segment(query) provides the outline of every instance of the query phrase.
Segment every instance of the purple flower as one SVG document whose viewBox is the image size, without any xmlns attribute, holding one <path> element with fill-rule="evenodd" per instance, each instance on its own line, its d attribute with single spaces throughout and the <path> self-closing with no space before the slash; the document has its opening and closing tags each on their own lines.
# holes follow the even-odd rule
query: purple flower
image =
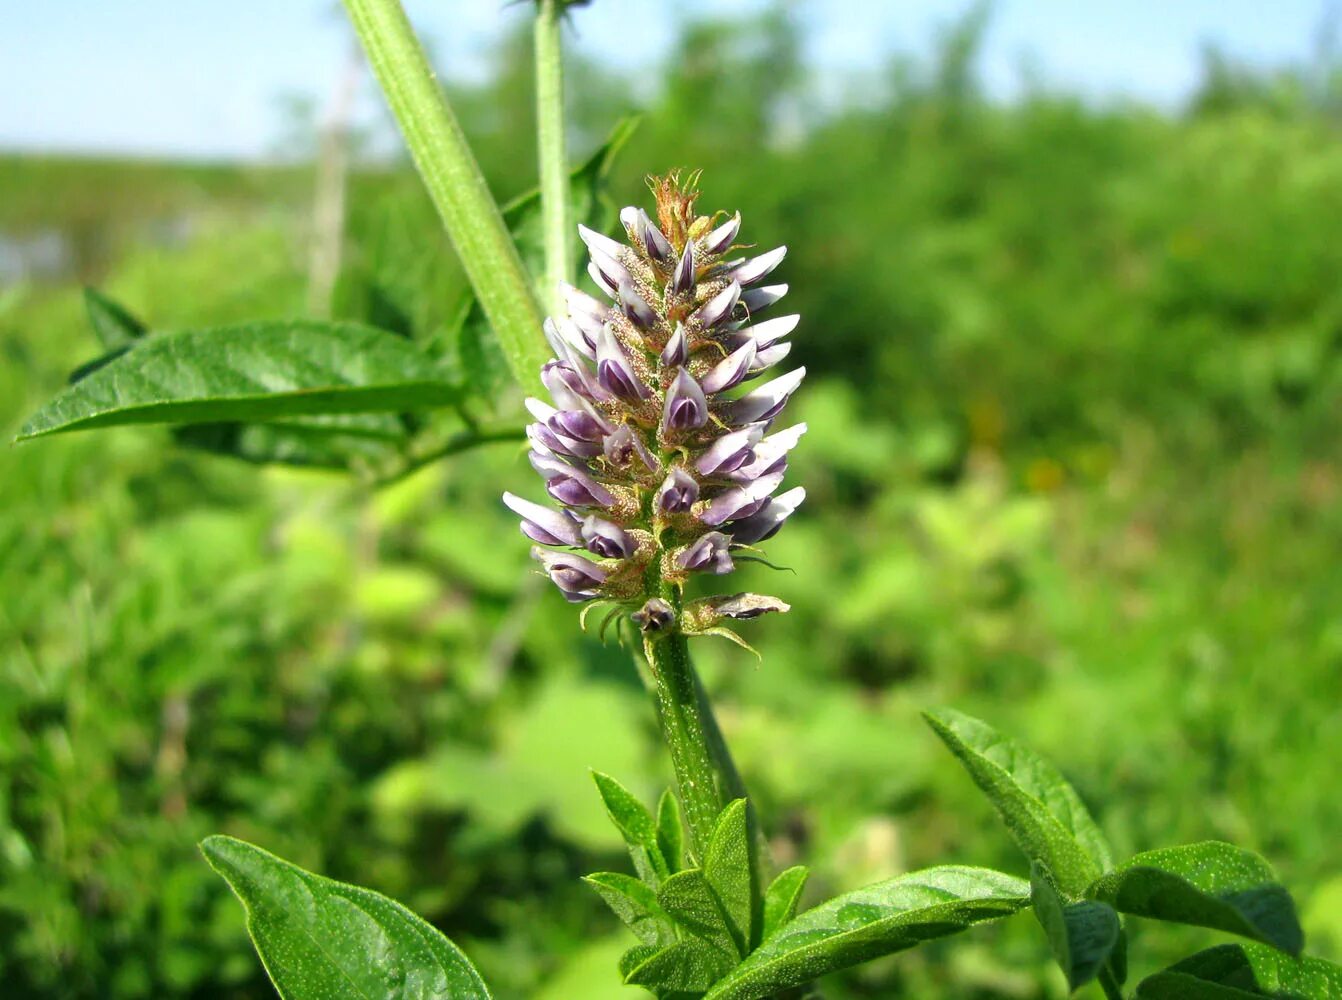
<svg viewBox="0 0 1342 1000">
<path fill-rule="evenodd" d="M 719 437 L 700 456 L 695 462 L 695 470 L 704 475 L 723 474 L 734 471 L 753 459 L 755 446 L 763 437 L 763 429 L 761 425 L 751 425 Z"/>
<path fill-rule="evenodd" d="M 661 631 L 674 623 L 676 615 L 673 608 L 668 602 L 660 598 L 651 598 L 637 611 L 630 616 L 644 633 L 653 633 Z"/>
<path fill-rule="evenodd" d="M 581 556 L 569 553 L 555 553 L 536 547 L 531 550 L 531 556 L 541 562 L 548 576 L 559 588 L 567 600 L 574 603 L 580 603 L 598 596 L 607 574 L 600 566 Z"/>
<path fill-rule="evenodd" d="M 705 375 L 701 384 L 705 393 L 716 393 L 733 387 L 741 382 L 746 376 L 756 358 L 756 344 L 752 341 L 747 341 L 744 345 L 729 355 Z"/>
<path fill-rule="evenodd" d="M 804 366 L 768 382 L 744 396 L 725 405 L 722 412 L 723 418 L 732 425 L 739 425 L 770 420 L 781 411 L 790 396 L 801 383 L 806 371 Z"/>
<path fill-rule="evenodd" d="M 662 426 L 664 430 L 674 432 L 691 430 L 704 426 L 708 419 L 708 406 L 703 390 L 684 368 L 680 368 L 667 392 L 663 412 Z"/>
<path fill-rule="evenodd" d="M 520 526 L 523 533 L 534 541 L 546 545 L 561 545 L 578 546 L 582 544 L 578 519 L 568 511 L 560 512 L 505 492 L 503 498 L 505 505 L 523 519 Z"/>
<path fill-rule="evenodd" d="M 726 574 L 734 571 L 733 548 L 761 541 L 776 533 L 805 495 L 799 487 L 775 496 L 787 474 L 789 453 L 806 429 L 802 423 L 768 435 L 769 428 L 803 379 L 803 368 L 777 377 L 732 400 L 729 392 L 787 357 L 798 316 L 756 321 L 757 313 L 784 297 L 786 284 L 760 286 L 786 258 L 785 246 L 749 258 L 733 256 L 742 229 L 740 215 L 698 215 L 694 186 L 663 178 L 653 185 L 664 230 L 641 208 L 632 205 L 619 212 L 625 243 L 581 226 L 579 232 L 589 251 L 588 272 L 604 297 L 594 297 L 566 283 L 558 285 L 568 315 L 544 321 L 543 332 L 555 355 L 540 372 L 554 405 L 528 398 L 530 459 L 560 510 L 504 494 L 504 503 L 520 517 L 523 534 L 540 544 L 587 552 L 532 550 L 568 601 L 581 602 L 600 597 L 623 607 L 653 642 L 664 631 L 701 634 L 730 619 L 746 619 L 788 607 L 776 599 L 743 593 L 682 603 L 687 573 Z"/>
<path fill-rule="evenodd" d="M 695 286 L 695 267 L 692 242 L 687 242 L 681 257 L 678 262 L 671 281 L 671 292 L 682 295 L 691 292 Z"/>
<path fill-rule="evenodd" d="M 688 339 L 682 325 L 677 323 L 672 334 L 660 355 L 660 362 L 663 367 L 672 368 L 685 365 L 689 359 Z"/>
<path fill-rule="evenodd" d="M 573 506 L 609 506 L 615 503 L 615 497 L 589 474 L 578 467 L 556 458 L 532 452 L 529 457 L 532 465 L 545 478 L 547 492 L 562 503 Z"/>
<path fill-rule="evenodd" d="M 617 289 L 623 313 L 641 329 L 647 329 L 655 325 L 659 316 L 637 292 L 631 282 L 622 282 Z"/>
<path fill-rule="evenodd" d="M 761 310 L 775 303 L 785 296 L 788 290 L 788 284 L 781 284 L 749 289 L 742 294 L 740 301 L 751 314 Z"/>
<path fill-rule="evenodd" d="M 677 466 L 672 468 L 656 494 L 656 503 L 659 510 L 669 514 L 687 512 L 699 498 L 699 486 L 696 480 L 681 467 Z"/>
<path fill-rule="evenodd" d="M 806 423 L 800 423 L 768 436 L 754 447 L 751 461 L 744 463 L 735 470 L 730 470 L 732 478 L 747 481 L 769 474 L 780 468 L 780 463 L 785 463 L 787 454 L 798 442 L 807 429 Z M 756 428 L 761 425 L 749 425 Z"/>
<path fill-rule="evenodd" d="M 729 285 L 707 302 L 694 314 L 693 319 L 704 328 L 709 328 L 729 317 L 741 297 L 741 285 L 733 280 Z"/>
<path fill-rule="evenodd" d="M 634 235 L 650 258 L 660 263 L 665 263 L 673 258 L 674 251 L 671 245 L 659 228 L 654 224 L 643 209 L 630 206 L 620 211 L 620 219 L 627 229 L 633 230 Z"/>
<path fill-rule="evenodd" d="M 704 535 L 694 543 L 681 550 L 675 557 L 676 565 L 683 569 L 694 571 L 704 571 L 719 575 L 733 572 L 734 565 L 729 552 L 730 539 L 723 532 L 713 531 Z"/>
<path fill-rule="evenodd" d="M 797 487 L 769 500 L 761 510 L 747 518 L 735 522 L 727 526 L 735 541 L 742 544 L 752 544 L 766 540 L 776 534 L 784 522 L 800 505 L 805 498 L 805 490 L 801 487 Z"/>
<path fill-rule="evenodd" d="M 753 339 L 757 347 L 762 349 L 770 346 L 793 331 L 800 321 L 800 315 L 793 314 L 774 318 L 745 327 L 738 331 L 738 336 L 748 336 Z"/>
<path fill-rule="evenodd" d="M 621 467 L 628 466 L 636 456 L 650 472 L 656 472 L 659 464 L 639 435 L 632 431 L 628 425 L 623 425 L 604 439 L 603 452 L 607 459 Z"/>
<path fill-rule="evenodd" d="M 597 343 L 597 379 L 600 385 L 615 396 L 627 400 L 645 399 L 650 393 L 633 368 L 624 349 L 616 339 L 611 326 L 607 325 L 603 328 Z"/>
<path fill-rule="evenodd" d="M 583 544 L 591 551 L 605 558 L 618 559 L 627 558 L 635 552 L 637 545 L 633 537 L 617 525 L 594 515 L 590 515 L 581 522 L 580 534 Z"/>
<path fill-rule="evenodd" d="M 728 249 L 739 232 L 741 220 L 738 212 L 731 220 L 715 229 L 704 238 L 704 246 L 705 252 L 711 255 L 720 254 Z"/>
</svg>

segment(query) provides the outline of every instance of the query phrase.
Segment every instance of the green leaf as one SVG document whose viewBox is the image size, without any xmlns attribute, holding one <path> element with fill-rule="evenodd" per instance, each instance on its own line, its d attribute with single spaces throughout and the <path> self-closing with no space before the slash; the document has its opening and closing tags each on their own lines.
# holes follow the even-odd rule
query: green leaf
<svg viewBox="0 0 1342 1000">
<path fill-rule="evenodd" d="M 1085 893 L 1087 897 L 1107 902 L 1123 913 L 1227 931 L 1262 942 L 1294 955 L 1303 948 L 1303 937 L 1293 901 L 1286 889 L 1277 883 L 1271 867 L 1255 853 L 1224 843 L 1205 842 L 1138 854 L 1116 870 L 1102 877 Z"/>
<path fill-rule="evenodd" d="M 639 877 L 655 889 L 670 872 L 657 844 L 657 826 L 647 808 L 616 780 L 602 773 L 593 771 L 593 777 L 610 818 L 624 838 Z"/>
<path fill-rule="evenodd" d="M 762 937 L 765 941 L 778 929 L 794 917 L 806 882 L 809 876 L 809 869 L 804 866 L 794 866 L 780 873 L 766 890 L 763 903 L 763 918 Z"/>
<path fill-rule="evenodd" d="M 155 335 L 70 387 L 40 410 L 21 430 L 19 440 L 69 430 L 137 423 L 255 422 L 316 414 L 381 412 L 429 408 L 451 404 L 457 396 L 439 368 L 404 338 L 359 324 L 288 320 Z"/>
<path fill-rule="evenodd" d="M 1197 953 L 1142 981 L 1136 991 L 1137 1000 L 1240 1000 L 1247 997 L 1273 997 L 1279 1000 L 1342 1000 L 1342 966 L 1315 958 L 1290 958 L 1275 950 L 1256 944 L 1227 944 Z"/>
<path fill-rule="evenodd" d="M 637 962 L 622 962 L 622 967 L 631 966 L 625 974 L 625 983 L 643 986 L 660 996 L 685 993 L 700 995 L 722 977 L 731 965 L 731 959 L 719 950 L 697 940 L 684 940 L 645 957 L 641 952 L 635 957 L 643 959 Z"/>
<path fill-rule="evenodd" d="M 644 944 L 663 947 L 674 943 L 676 939 L 674 924 L 657 901 L 655 892 L 643 882 L 631 876 L 618 873 L 596 873 L 584 879 L 602 898 L 612 910 Z"/>
<path fill-rule="evenodd" d="M 200 846 L 211 867 L 226 880 L 246 910 L 248 931 L 271 979 L 283 1000 L 323 1000 L 330 997 L 415 1000 L 489 1000 L 489 991 L 467 958 L 432 926 L 396 902 L 374 892 L 314 875 L 257 847 L 227 836 L 210 836 Z"/>
<path fill-rule="evenodd" d="M 656 894 L 661 906 L 683 930 L 718 949 L 733 962 L 741 956 L 741 949 L 732 924 L 702 869 L 689 869 L 668 877 Z"/>
<path fill-rule="evenodd" d="M 680 870 L 684 863 L 684 828 L 678 800 L 669 788 L 663 792 L 659 800 L 657 814 L 657 845 L 670 874 Z"/>
<path fill-rule="evenodd" d="M 1006 737 L 985 723 L 945 707 L 923 716 L 991 801 L 1028 860 L 1045 864 L 1064 894 L 1077 898 L 1096 877 L 1112 866 L 1110 846 L 1073 788 L 1055 767 L 1018 742 Z"/>
<path fill-rule="evenodd" d="M 85 287 L 83 291 L 87 315 L 97 338 L 106 351 L 114 351 L 131 345 L 148 332 L 147 326 L 118 303 L 91 287 Z"/>
<path fill-rule="evenodd" d="M 748 826 L 746 799 L 736 799 L 727 805 L 719 815 L 705 853 L 703 869 L 705 877 L 720 905 L 738 952 L 744 957 L 758 940 L 755 936 L 757 928 L 756 910 L 760 897 L 752 839 Z"/>
<path fill-rule="evenodd" d="M 1046 868 L 1037 862 L 1031 866 L 1031 903 L 1036 918 L 1044 930 L 1054 955 L 1067 980 L 1069 989 L 1073 991 L 1096 977 L 1117 945 L 1122 931 L 1118 913 L 1106 903 L 1091 901 L 1069 902 L 1060 895 Z"/>
<path fill-rule="evenodd" d="M 704 1000 L 752 1000 L 807 982 L 819 976 L 912 947 L 924 941 L 957 933 L 976 923 L 1011 915 L 1029 902 L 1029 883 L 1003 873 L 969 867 L 945 866 L 912 873 L 831 899 L 785 924 L 708 992 Z"/>
</svg>

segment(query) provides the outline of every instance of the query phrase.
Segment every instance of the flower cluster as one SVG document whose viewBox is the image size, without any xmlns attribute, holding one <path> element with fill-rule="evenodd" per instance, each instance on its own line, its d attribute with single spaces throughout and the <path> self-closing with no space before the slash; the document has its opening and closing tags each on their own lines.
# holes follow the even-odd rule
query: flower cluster
<svg viewBox="0 0 1342 1000">
<path fill-rule="evenodd" d="M 749 618 L 788 607 L 777 599 L 745 594 L 706 599 L 681 608 L 679 595 L 690 574 L 728 574 L 743 551 L 772 536 L 804 499 L 802 487 L 777 494 L 787 469 L 787 456 L 806 429 L 804 423 L 774 431 L 775 421 L 805 374 L 801 367 L 752 387 L 748 386 L 788 355 L 797 315 L 760 320 L 759 314 L 786 294 L 786 284 L 761 285 L 786 255 L 785 246 L 750 258 L 735 257 L 741 216 L 697 216 L 694 185 L 671 177 L 654 181 L 658 221 L 634 206 L 620 212 L 628 245 L 580 226 L 591 259 L 587 272 L 611 302 L 600 301 L 569 285 L 562 288 L 569 316 L 545 321 L 545 335 L 556 356 L 541 371 L 554 405 L 528 398 L 530 459 L 560 511 L 505 493 L 504 502 L 522 518 L 521 531 L 538 544 L 532 553 L 568 600 L 579 603 L 601 598 L 627 608 L 646 633 L 678 628 L 687 633 L 710 631 L 724 618 Z"/>
</svg>

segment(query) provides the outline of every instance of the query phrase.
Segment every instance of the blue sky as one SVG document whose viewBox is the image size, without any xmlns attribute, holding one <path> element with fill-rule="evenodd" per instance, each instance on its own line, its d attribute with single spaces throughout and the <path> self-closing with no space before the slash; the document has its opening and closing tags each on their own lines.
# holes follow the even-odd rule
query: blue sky
<svg viewBox="0 0 1342 1000">
<path fill-rule="evenodd" d="M 0 149 L 35 149 L 200 157 L 259 157 L 271 149 L 281 123 L 277 96 L 306 94 L 323 103 L 331 92 L 349 50 L 350 36 L 335 0 L 0 0 Z M 991 92 L 1007 99 L 1017 90 L 1024 64 L 1050 85 L 1082 93 L 1096 100 L 1133 97 L 1171 106 L 1185 96 L 1198 77 L 1200 45 L 1210 40 L 1243 59 L 1269 65 L 1308 57 L 1328 0 L 997 0 L 981 66 Z M 963 11 L 969 0 L 796 0 L 808 57 L 821 74 L 821 84 L 837 90 L 844 75 L 876 66 L 889 51 L 925 52 L 939 27 Z M 572 44 L 618 67 L 654 64 L 675 24 L 675 11 L 734 13 L 759 9 L 763 0 L 596 0 L 573 14 Z M 479 76 L 492 40 L 526 15 L 526 4 L 491 0 L 406 0 L 407 9 L 449 75 Z M 376 115 L 372 89 L 365 86 L 358 114 Z"/>
</svg>

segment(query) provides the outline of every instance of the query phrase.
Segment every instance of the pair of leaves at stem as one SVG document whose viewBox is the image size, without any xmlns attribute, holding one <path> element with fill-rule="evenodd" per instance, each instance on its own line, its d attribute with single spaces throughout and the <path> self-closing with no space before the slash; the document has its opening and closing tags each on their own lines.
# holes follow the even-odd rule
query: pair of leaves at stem
<svg viewBox="0 0 1342 1000">
<path fill-rule="evenodd" d="M 1286 953 L 1277 960 L 1283 968 L 1296 961 L 1303 946 L 1303 936 L 1292 899 L 1262 857 L 1226 843 L 1208 842 L 1145 852 L 1115 866 L 1111 847 L 1074 789 L 1055 767 L 1022 745 L 969 716 L 947 709 L 925 714 L 928 722 L 993 804 L 1031 866 L 1030 894 L 1033 910 L 1072 989 L 1100 977 L 1115 993 L 1126 977 L 1126 941 L 1120 913 L 1231 932 Z"/>
<path fill-rule="evenodd" d="M 400 333 L 359 323 L 306 320 L 262 321 L 204 329 L 153 332 L 126 308 L 91 288 L 85 295 L 89 320 L 104 353 L 72 372 L 69 386 L 30 418 L 17 435 L 19 440 L 74 430 L 143 423 L 175 424 L 178 443 L 251 461 L 339 468 L 371 467 L 384 470 L 417 451 L 413 443 L 422 423 L 417 414 L 462 404 L 472 396 L 495 397 L 499 389 L 498 348 L 473 296 L 468 295 L 459 314 L 456 349 L 446 357 Z M 613 211 L 601 193 L 614 158 L 633 130 L 632 120 L 619 125 L 605 145 L 570 175 L 574 218 L 592 225 L 607 228 Z M 528 268 L 537 276 L 543 269 L 539 194 L 533 191 L 504 208 L 504 219 Z"/>
<path fill-rule="evenodd" d="M 670 795 L 663 796 L 656 818 L 613 779 L 597 774 L 598 787 L 615 824 L 624 836 L 640 878 L 606 872 L 587 879 L 642 943 L 625 954 L 620 967 L 625 979 L 663 998 L 703 997 L 707 1000 L 751 1000 L 808 983 L 816 977 L 965 929 L 975 923 L 1008 915 L 1027 905 L 1029 888 L 1021 879 L 982 869 L 946 866 L 909 874 L 834 898 L 798 916 L 796 912 L 808 873 L 801 865 L 781 872 L 761 894 L 745 799 L 732 801 L 719 816 L 700 866 L 676 869 L 658 846 L 667 840 L 666 824 L 675 823 L 678 846 L 680 818 Z"/>
</svg>

